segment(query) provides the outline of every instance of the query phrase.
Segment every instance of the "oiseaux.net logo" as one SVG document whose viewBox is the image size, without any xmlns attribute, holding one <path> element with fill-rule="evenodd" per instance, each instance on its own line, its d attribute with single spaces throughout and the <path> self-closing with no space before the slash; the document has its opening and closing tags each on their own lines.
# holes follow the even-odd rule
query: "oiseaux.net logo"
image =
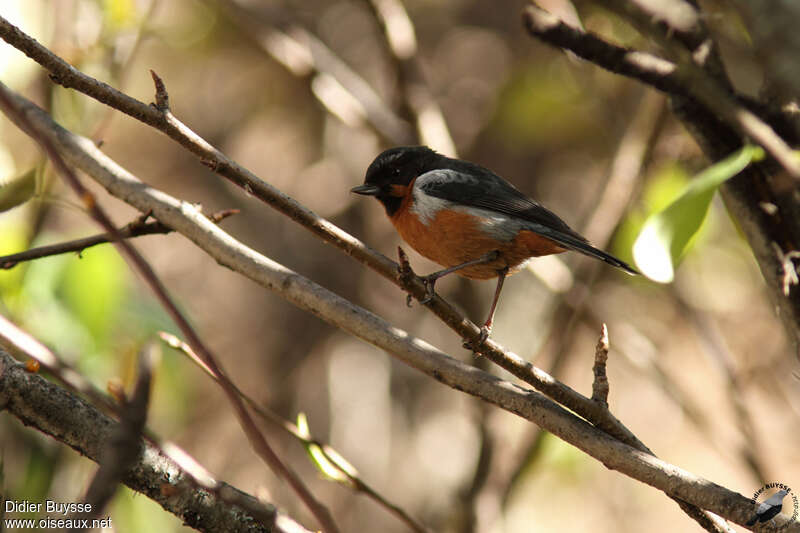
<svg viewBox="0 0 800 533">
<path fill-rule="evenodd" d="M 755 507 L 755 512 L 746 525 L 750 526 L 761 525 L 759 530 L 770 531 L 781 531 L 797 520 L 800 512 L 800 502 L 797 495 L 785 483 L 773 482 L 763 486 L 754 493 L 751 501 Z M 790 501 L 792 505 L 792 513 L 790 518 L 781 513 Z M 786 499 L 790 495 L 790 500 Z"/>
</svg>

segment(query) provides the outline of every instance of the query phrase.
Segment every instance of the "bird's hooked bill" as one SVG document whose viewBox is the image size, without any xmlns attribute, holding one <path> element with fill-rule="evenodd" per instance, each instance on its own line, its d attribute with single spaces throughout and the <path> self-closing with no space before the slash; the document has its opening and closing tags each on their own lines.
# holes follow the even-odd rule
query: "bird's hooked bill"
<svg viewBox="0 0 800 533">
<path fill-rule="evenodd" d="M 351 192 L 362 195 L 375 196 L 380 192 L 380 187 L 372 184 L 364 184 L 355 187 L 351 189 Z"/>
</svg>

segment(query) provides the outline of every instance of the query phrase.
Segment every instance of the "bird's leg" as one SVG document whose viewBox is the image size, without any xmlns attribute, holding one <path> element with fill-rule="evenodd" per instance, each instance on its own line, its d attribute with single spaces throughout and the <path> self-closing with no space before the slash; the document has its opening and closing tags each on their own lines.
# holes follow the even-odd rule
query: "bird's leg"
<svg viewBox="0 0 800 533">
<path fill-rule="evenodd" d="M 499 298 L 504 282 L 509 270 L 507 266 L 505 268 L 498 270 L 498 280 L 493 300 L 487 320 L 480 329 L 480 335 L 476 341 L 464 341 L 463 347 L 475 351 L 478 346 L 487 340 L 491 332 L 493 320 Z"/>
<path fill-rule="evenodd" d="M 472 266 L 488 263 L 497 260 L 500 254 L 496 249 L 483 255 L 475 259 L 447 268 L 435 272 L 426 276 L 421 277 L 422 281 L 425 285 L 426 289 L 426 297 L 419 302 L 425 304 L 431 301 L 435 295 L 434 290 L 434 285 L 439 278 L 465 268 Z"/>
<path fill-rule="evenodd" d="M 508 267 L 498 270 L 498 281 L 493 299 L 487 319 L 481 329 L 481 342 L 485 341 L 492 329 L 493 321 L 499 298 L 504 282 L 509 270 Z"/>
</svg>

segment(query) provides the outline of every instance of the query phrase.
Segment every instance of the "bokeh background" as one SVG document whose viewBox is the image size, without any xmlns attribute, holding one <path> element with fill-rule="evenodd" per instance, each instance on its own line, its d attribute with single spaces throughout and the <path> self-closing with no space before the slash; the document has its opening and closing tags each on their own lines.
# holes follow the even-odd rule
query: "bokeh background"
<svg viewBox="0 0 800 533">
<path fill-rule="evenodd" d="M 317 63 L 322 71 L 345 64 L 374 90 L 388 113 L 406 122 L 409 143 L 420 140 L 410 125 L 421 109 L 427 109 L 423 140 L 446 152 L 451 149 L 435 120 L 443 119 L 458 155 L 489 167 L 541 202 L 600 245 L 630 261 L 632 241 L 646 216 L 668 204 L 707 162 L 659 95 L 531 39 L 519 23 L 523 1 L 502 2 L 409 0 L 404 3 L 417 38 L 417 53 L 405 63 L 392 56 L 369 1 L 240 2 L 185 0 L 3 0 L 0 12 L 76 67 L 146 102 L 154 98 L 149 68 L 165 79 L 175 114 L 214 145 L 264 179 L 391 258 L 400 242 L 377 202 L 348 194 L 375 155 L 397 141 L 371 126 L 333 79 L 309 67 L 303 31 L 321 41 L 334 59 Z M 608 531 L 678 531 L 698 529 L 664 494 L 614 472 L 521 419 L 437 383 L 216 264 L 180 235 L 141 237 L 136 242 L 241 388 L 289 420 L 305 412 L 312 430 L 356 466 L 365 481 L 434 530 L 451 532 Z M 507 280 L 492 337 L 582 392 L 591 394 L 591 362 L 602 322 L 608 324 L 612 347 L 608 367 L 612 412 L 663 459 L 750 497 L 766 480 L 800 485 L 800 467 L 795 459 L 800 404 L 795 358 L 769 302 L 755 260 L 718 199 L 669 285 L 626 275 L 573 254 L 542 262 Z M 405 306 L 405 295 L 394 286 L 214 174 L 167 137 L 84 96 L 53 85 L 39 67 L 5 43 L 0 43 L 0 78 L 50 111 L 64 126 L 101 142 L 105 152 L 148 184 L 213 211 L 236 208 L 242 211 L 222 224 L 241 241 L 467 362 L 491 368 L 462 348 L 460 339 L 422 308 Z M 103 245 L 81 253 L 43 259 L 0 272 L 0 311 L 63 355 L 102 388 L 110 381 L 131 382 L 137 350 L 158 331 L 175 329 L 114 249 Z M 149 426 L 164 438 L 176 441 L 219 478 L 275 503 L 309 526 L 314 523 L 303 506 L 252 452 L 219 388 L 180 354 L 165 348 L 157 373 Z M 42 153 L 4 118 L 0 118 L 0 180 L 9 182 L 35 169 L 35 194 L 23 204 L 0 213 L 0 254 L 98 232 L 77 201 L 42 163 Z M 4 492 L 16 499 L 78 501 L 97 466 L 8 416 L 0 416 Z M 268 438 L 330 508 L 344 531 L 404 531 L 408 528 L 368 499 L 322 477 L 301 446 L 275 428 L 267 427 Z M 740 90 L 757 93 L 761 75 L 737 16 L 722 3 L 706 2 L 731 75 Z M 146 498 L 121 488 L 109 510 L 117 531 L 189 531 Z M 495 284 L 444 278 L 436 289 L 476 321 L 483 320 Z M 574 2 L 584 26 L 628 46 L 649 47 L 630 27 L 587 1 Z M 100 200 L 121 226 L 137 216 L 129 207 L 97 190 Z M 417 273 L 437 268 L 406 248 Z M 569 17 L 565 2 L 552 1 L 550 7 Z"/>
</svg>

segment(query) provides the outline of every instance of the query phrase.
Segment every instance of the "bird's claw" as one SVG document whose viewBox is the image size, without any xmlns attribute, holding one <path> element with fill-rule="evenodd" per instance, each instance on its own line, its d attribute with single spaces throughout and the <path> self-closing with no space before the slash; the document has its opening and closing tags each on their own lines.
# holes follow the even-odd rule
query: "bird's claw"
<svg viewBox="0 0 800 533">
<path fill-rule="evenodd" d="M 491 326 L 484 325 L 480 329 L 480 333 L 477 339 L 473 341 L 469 340 L 464 340 L 463 347 L 476 353 L 477 353 L 477 348 L 481 346 L 488 338 L 491 332 Z"/>
<path fill-rule="evenodd" d="M 411 282 L 415 276 L 408 260 L 407 256 L 400 246 L 398 248 L 398 259 L 399 257 L 398 272 L 399 278 L 402 282 L 407 283 Z M 420 304 L 425 305 L 432 301 L 435 295 L 434 286 L 438 276 L 423 276 L 419 278 L 422 282 L 426 290 L 426 294 L 423 298 L 419 299 Z M 413 297 L 409 292 L 406 299 L 406 305 L 411 308 Z"/>
<path fill-rule="evenodd" d="M 434 288 L 435 284 L 437 278 L 433 278 L 429 276 L 425 276 L 421 278 L 421 279 L 426 289 L 426 296 L 420 300 L 420 304 L 424 305 L 430 302 L 434 298 L 435 294 Z"/>
</svg>

